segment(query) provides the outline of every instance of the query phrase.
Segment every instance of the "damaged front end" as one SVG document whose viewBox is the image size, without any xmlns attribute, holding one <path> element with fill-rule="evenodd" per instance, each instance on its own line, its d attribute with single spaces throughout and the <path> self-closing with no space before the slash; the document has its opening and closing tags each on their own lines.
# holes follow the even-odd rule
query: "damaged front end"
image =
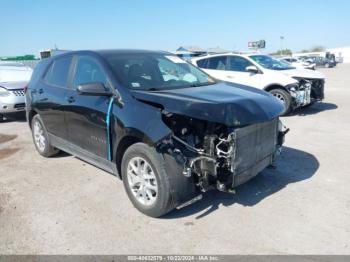
<svg viewBox="0 0 350 262">
<path fill-rule="evenodd" d="M 206 121 L 167 112 L 163 110 L 162 115 L 164 123 L 174 132 L 158 144 L 158 149 L 171 155 L 182 168 L 182 175 L 186 177 L 193 177 L 198 188 L 203 192 L 215 188 L 221 191 L 230 192 L 234 192 L 234 188 L 255 176 L 265 168 L 270 165 L 274 165 L 276 155 L 280 153 L 282 145 L 284 141 L 284 135 L 289 131 L 282 124 L 277 117 L 269 121 L 260 123 L 237 127 L 229 127 L 223 124 Z"/>
<path fill-rule="evenodd" d="M 289 92 L 293 99 L 293 108 L 296 108 L 305 106 L 311 103 L 311 82 L 307 80 L 301 79 L 303 80 L 299 80 L 299 84 L 296 84 L 288 86 L 287 88 Z"/>
<path fill-rule="evenodd" d="M 307 100 L 310 102 L 306 103 L 309 104 L 318 101 L 322 101 L 324 98 L 324 90 L 325 80 L 321 78 L 320 79 L 316 78 L 315 79 L 311 78 L 292 77 L 295 79 L 299 82 L 299 87 L 300 85 L 301 90 L 307 90 L 308 94 Z M 304 103 L 302 103 L 301 107 L 302 106 L 307 105 Z"/>
</svg>

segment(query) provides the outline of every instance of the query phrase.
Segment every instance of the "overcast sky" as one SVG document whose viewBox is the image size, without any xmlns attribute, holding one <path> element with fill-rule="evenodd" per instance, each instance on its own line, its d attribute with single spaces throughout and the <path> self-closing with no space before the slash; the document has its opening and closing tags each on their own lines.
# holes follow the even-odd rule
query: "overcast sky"
<svg viewBox="0 0 350 262">
<path fill-rule="evenodd" d="M 204 48 L 213 47 L 220 47 L 232 50 L 247 50 L 247 41 L 265 39 L 267 44 L 266 52 L 274 51 L 280 48 L 281 44 L 280 36 L 285 36 L 284 46 L 295 51 L 319 45 L 326 47 L 337 47 L 350 45 L 350 1 L 344 0 L 321 0 L 317 1 L 305 0 L 266 1 L 201 0 L 147 0 L 77 0 L 73 1 L 63 0 L 0 0 L 1 23 L 0 28 L 0 56 L 10 55 L 37 54 L 39 50 L 57 47 L 61 49 L 73 49 L 137 48 L 148 49 L 175 50 L 182 45 L 196 45 Z"/>
</svg>

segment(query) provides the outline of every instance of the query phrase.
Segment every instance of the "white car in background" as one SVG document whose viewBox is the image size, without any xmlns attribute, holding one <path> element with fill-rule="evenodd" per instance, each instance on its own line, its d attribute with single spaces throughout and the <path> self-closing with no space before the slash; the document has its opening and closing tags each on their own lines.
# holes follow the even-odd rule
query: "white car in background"
<svg viewBox="0 0 350 262">
<path fill-rule="evenodd" d="M 32 69 L 22 64 L 18 63 L 1 62 L 0 65 L 0 122 L 5 117 L 14 113 L 23 112 L 25 111 L 25 89 L 31 77 L 32 73 Z"/>
<path fill-rule="evenodd" d="M 192 63 L 202 69 L 209 74 L 217 79 L 262 89 L 269 92 L 281 101 L 285 108 L 282 115 L 286 115 L 292 110 L 296 108 L 310 105 L 316 101 L 321 101 L 324 97 L 324 86 L 325 78 L 323 74 L 317 71 L 305 69 L 297 69 L 286 63 L 278 60 L 268 55 L 254 54 L 247 55 L 228 53 L 222 54 L 210 55 L 193 58 Z"/>
<path fill-rule="evenodd" d="M 280 60 L 288 63 L 292 66 L 298 69 L 308 69 L 315 70 L 316 66 L 316 64 L 312 62 L 308 61 L 303 61 L 295 57 L 286 57 L 278 59 Z"/>
</svg>

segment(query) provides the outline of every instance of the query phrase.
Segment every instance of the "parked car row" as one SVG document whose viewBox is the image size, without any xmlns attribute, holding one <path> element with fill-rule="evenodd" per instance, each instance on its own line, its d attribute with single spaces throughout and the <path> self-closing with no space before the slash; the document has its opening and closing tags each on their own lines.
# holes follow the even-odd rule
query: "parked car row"
<svg viewBox="0 0 350 262">
<path fill-rule="evenodd" d="M 286 62 L 292 66 L 298 69 L 310 69 L 315 70 L 317 64 L 311 61 L 307 61 L 309 60 L 304 61 L 298 58 L 294 57 L 284 57 L 279 59 L 279 60 Z"/>
<path fill-rule="evenodd" d="M 324 88 L 325 78 L 323 74 L 317 71 L 305 69 L 297 69 L 289 64 L 267 55 L 255 54 L 246 55 L 236 54 L 220 54 L 216 55 L 209 55 L 192 59 L 192 63 L 202 69 L 210 75 L 221 80 L 238 84 L 250 86 L 267 91 L 276 97 L 283 105 L 284 109 L 281 115 L 285 115 L 297 108 L 307 106 L 317 101 L 324 99 Z"/>
</svg>

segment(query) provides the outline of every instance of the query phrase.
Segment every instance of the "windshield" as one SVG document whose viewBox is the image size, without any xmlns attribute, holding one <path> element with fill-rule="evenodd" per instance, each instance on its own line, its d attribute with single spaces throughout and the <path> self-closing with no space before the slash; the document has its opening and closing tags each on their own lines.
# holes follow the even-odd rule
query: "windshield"
<svg viewBox="0 0 350 262">
<path fill-rule="evenodd" d="M 107 56 L 106 58 L 108 61 L 121 84 L 130 89 L 143 90 L 160 90 L 208 85 L 215 83 L 215 80 L 197 68 L 174 55 L 152 54 L 148 53 L 144 54 L 117 54 L 113 56 Z"/>
<path fill-rule="evenodd" d="M 270 56 L 264 55 L 253 55 L 249 57 L 263 67 L 267 69 L 276 70 L 281 70 L 296 69 L 289 64 L 289 63 L 282 61 L 280 61 Z"/>
</svg>

